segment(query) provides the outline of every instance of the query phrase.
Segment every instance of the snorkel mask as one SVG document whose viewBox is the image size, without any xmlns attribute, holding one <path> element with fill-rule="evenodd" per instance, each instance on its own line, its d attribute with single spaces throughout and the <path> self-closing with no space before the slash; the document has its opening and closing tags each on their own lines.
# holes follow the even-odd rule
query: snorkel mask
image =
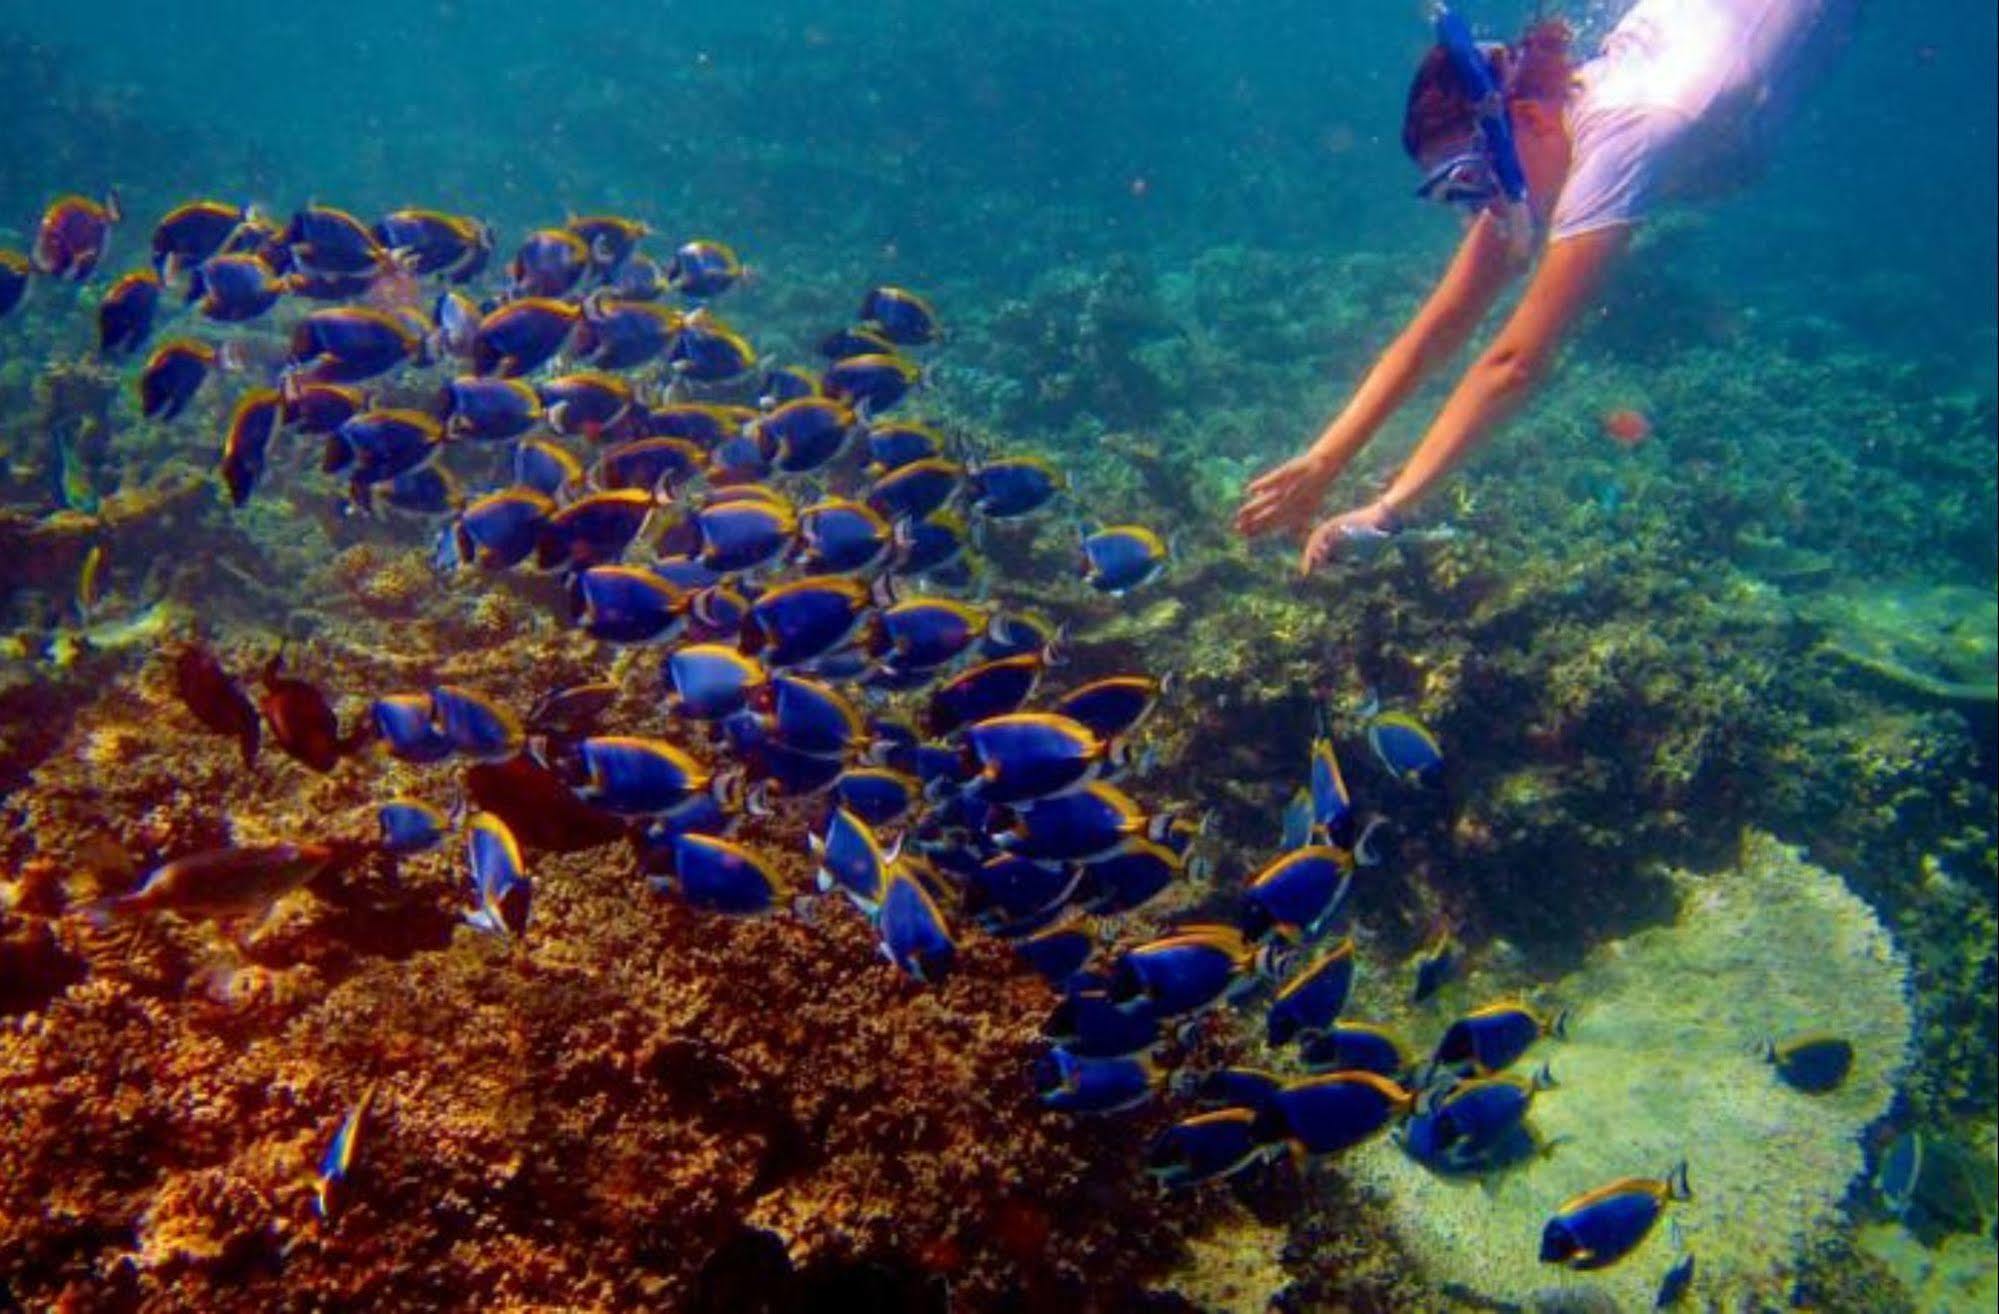
<svg viewBox="0 0 1999 1314">
<path fill-rule="evenodd" d="M 1435 36 L 1472 101 L 1476 126 L 1472 145 L 1433 166 L 1416 192 L 1419 197 L 1456 205 L 1474 212 L 1491 210 L 1503 225 L 1510 243 L 1523 254 L 1532 232 L 1526 180 L 1518 156 L 1502 90 L 1464 20 L 1446 5 L 1439 4 L 1435 12 Z"/>
</svg>

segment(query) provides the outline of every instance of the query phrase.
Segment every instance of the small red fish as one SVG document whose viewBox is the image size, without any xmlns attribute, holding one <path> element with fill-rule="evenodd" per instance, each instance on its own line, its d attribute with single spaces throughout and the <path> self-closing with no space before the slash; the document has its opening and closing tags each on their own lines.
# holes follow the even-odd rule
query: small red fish
<svg viewBox="0 0 1999 1314">
<path fill-rule="evenodd" d="M 35 268 L 42 274 L 80 282 L 88 278 L 100 261 L 108 241 L 110 230 L 123 217 L 115 190 L 101 202 L 77 195 L 63 196 L 50 205 L 38 225 L 32 256 Z"/>
<path fill-rule="evenodd" d="M 262 673 L 263 692 L 257 703 L 279 747 L 315 772 L 329 772 L 358 745 L 341 738 L 336 716 L 326 696 L 316 685 L 282 674 L 283 658 L 281 651 L 270 659 Z"/>
<path fill-rule="evenodd" d="M 175 660 L 175 687 L 182 702 L 203 726 L 214 733 L 239 739 L 244 765 L 254 765 L 260 741 L 260 724 L 255 706 L 209 648 L 196 644 L 183 649 Z"/>
<path fill-rule="evenodd" d="M 503 819 L 522 847 L 558 853 L 577 852 L 615 842 L 626 834 L 620 819 L 585 802 L 555 774 L 528 755 L 522 754 L 501 763 L 480 763 L 465 771 L 464 786 L 475 807 Z"/>
<path fill-rule="evenodd" d="M 1622 447 L 1629 449 L 1635 448 L 1649 439 L 1653 432 L 1652 423 L 1646 415 L 1634 408 L 1619 408 L 1606 413 L 1601 421 L 1605 435 Z"/>
</svg>

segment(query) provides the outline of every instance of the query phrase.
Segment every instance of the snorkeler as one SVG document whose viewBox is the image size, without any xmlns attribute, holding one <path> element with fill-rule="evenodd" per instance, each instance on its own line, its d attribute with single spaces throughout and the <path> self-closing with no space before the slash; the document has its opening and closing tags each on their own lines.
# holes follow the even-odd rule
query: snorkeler
<svg viewBox="0 0 1999 1314">
<path fill-rule="evenodd" d="M 1418 196 L 1459 207 L 1470 217 L 1469 228 L 1443 277 L 1417 314 L 1366 375 L 1353 397 L 1305 452 L 1252 481 L 1234 523 L 1244 536 L 1305 532 L 1329 487 L 1424 379 L 1464 345 L 1513 278 L 1541 256 L 1517 308 L 1457 385 L 1407 463 L 1377 500 L 1323 521 L 1309 534 L 1299 565 L 1308 574 L 1353 542 L 1397 533 L 1410 509 L 1527 400 L 1553 359 L 1564 334 L 1595 301 L 1607 274 L 1656 200 L 1696 181 L 1709 185 L 1765 133 L 1815 34 L 1838 27 L 1828 19 L 1852 0 L 1639 0 L 1608 35 L 1599 57 L 1575 69 L 1569 63 L 1570 30 L 1558 20 L 1536 21 L 1514 47 L 1476 45 L 1461 17 L 1439 6 L 1435 45 L 1418 68 L 1407 102 L 1402 143 L 1425 173 Z"/>
</svg>

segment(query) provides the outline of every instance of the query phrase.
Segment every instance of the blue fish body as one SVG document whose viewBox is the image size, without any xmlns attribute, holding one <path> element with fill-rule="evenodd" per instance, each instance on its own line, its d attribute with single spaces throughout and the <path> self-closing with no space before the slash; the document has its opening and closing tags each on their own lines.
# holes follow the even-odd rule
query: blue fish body
<svg viewBox="0 0 1999 1314">
<path fill-rule="evenodd" d="M 605 489 L 635 488 L 652 492 L 675 489 L 693 479 L 701 471 L 703 456 L 699 449 L 686 440 L 667 437 L 652 437 L 620 443 L 605 450 L 595 466 L 595 480 Z"/>
<path fill-rule="evenodd" d="M 1111 976 L 1111 998 L 1121 1004 L 1142 1000 L 1154 1017 L 1168 1019 L 1200 1011 L 1215 1003 L 1236 986 L 1251 957 L 1246 945 L 1227 928 L 1206 928 L 1173 935 L 1126 950 L 1117 960 Z"/>
<path fill-rule="evenodd" d="M 983 662 L 952 677 L 935 689 L 927 703 L 924 720 L 926 730 L 934 737 L 947 736 L 968 725 L 1015 712 L 1030 698 L 1040 678 L 1043 664 L 1038 656 L 1032 654 Z"/>
<path fill-rule="evenodd" d="M 955 961 L 956 945 L 949 928 L 934 901 L 911 874 L 899 867 L 892 870 L 885 884 L 876 915 L 876 928 L 885 955 L 902 971 L 919 981 L 934 982 L 948 972 Z"/>
<path fill-rule="evenodd" d="M 628 489 L 592 493 L 567 504 L 547 518 L 536 544 L 537 563 L 544 569 L 560 568 L 574 570 L 617 563 L 645 526 L 653 508 L 652 499 L 645 491 Z"/>
<path fill-rule="evenodd" d="M 1409 1065 L 1407 1054 L 1393 1037 L 1376 1028 L 1361 1024 L 1336 1022 L 1333 1026 L 1317 1035 L 1306 1037 L 1300 1053 L 1302 1063 L 1308 1072 L 1364 1071 L 1399 1080 Z"/>
<path fill-rule="evenodd" d="M 843 772 L 846 763 L 839 757 L 800 752 L 772 739 L 757 737 L 753 747 L 744 749 L 744 755 L 752 764 L 759 778 L 771 782 L 781 797 L 802 798 L 814 796 L 832 787 Z M 724 723 L 725 728 L 734 732 L 744 719 L 739 717 Z M 751 715 L 747 720 L 760 725 L 760 720 Z"/>
<path fill-rule="evenodd" d="M 517 440 L 513 450 L 513 477 L 516 485 L 533 489 L 551 499 L 562 495 L 578 483 L 581 472 L 579 463 L 569 452 L 551 439 L 530 437 Z"/>
<path fill-rule="evenodd" d="M 1851 1072 L 1855 1057 L 1854 1046 L 1842 1037 L 1813 1035 L 1780 1046 L 1773 1041 L 1766 1044 L 1764 1057 L 1774 1068 L 1779 1078 L 1795 1089 L 1808 1094 L 1822 1094 L 1837 1089 Z"/>
<path fill-rule="evenodd" d="M 354 383 L 375 377 L 423 357 L 422 338 L 395 316 L 363 308 L 342 306 L 314 311 L 294 326 L 290 351 L 294 363 L 308 367 L 312 376 L 321 381 Z"/>
<path fill-rule="evenodd" d="M 1459 960 L 1456 942 L 1444 938 L 1424 952 L 1417 960 L 1415 981 L 1411 994 L 1411 1003 L 1422 1003 L 1431 998 L 1456 975 Z"/>
<path fill-rule="evenodd" d="M 1462 1082 L 1444 1096 L 1430 1112 L 1439 1125 L 1440 1140 L 1454 1163 L 1473 1164 L 1497 1148 L 1521 1128 L 1541 1083 L 1506 1077 L 1497 1077 Z"/>
<path fill-rule="evenodd" d="M 1343 850 L 1352 851 L 1356 842 L 1357 821 L 1348 787 L 1330 739 L 1321 736 L 1313 743 L 1309 781 L 1313 825 L 1325 842 Z"/>
<path fill-rule="evenodd" d="M 667 281 L 685 296 L 698 299 L 709 299 L 721 295 L 743 277 L 744 267 L 732 249 L 722 243 L 704 239 L 687 242 L 676 250 L 666 270 Z"/>
<path fill-rule="evenodd" d="M 869 603 L 866 588 L 840 577 L 807 577 L 767 591 L 751 604 L 749 622 L 757 631 L 763 661 L 773 669 L 800 665 L 825 655 L 845 643 L 857 630 Z"/>
<path fill-rule="evenodd" d="M 1105 746 L 1085 727 L 1069 718 L 1045 713 L 1021 713 L 991 718 L 969 727 L 965 733 L 966 743 L 984 768 L 974 787 L 982 799 L 992 803 L 1017 804 L 1051 796 L 1069 789 L 1094 775 L 1105 762 Z"/>
<path fill-rule="evenodd" d="M 473 364 L 478 374 L 517 377 L 532 372 L 553 357 L 569 339 L 581 314 L 569 304 L 545 298 L 527 298 L 503 303 L 481 319 L 473 335 Z"/>
<path fill-rule="evenodd" d="M 452 380 L 444 386 L 443 409 L 447 429 L 454 437 L 495 441 L 516 438 L 526 433 L 541 421 L 544 411 L 536 391 L 519 380 L 469 376 Z"/>
<path fill-rule="evenodd" d="M 1441 782 L 1444 761 L 1442 750 L 1429 730 L 1407 714 L 1396 712 L 1382 712 L 1369 719 L 1367 730 L 1369 744 L 1384 768 L 1399 781 L 1414 786 L 1430 786 Z"/>
<path fill-rule="evenodd" d="M 987 626 L 987 616 L 976 608 L 944 598 L 911 598 L 881 611 L 878 637 L 872 652 L 892 666 L 903 671 L 927 671 L 953 660 L 971 646 Z"/>
<path fill-rule="evenodd" d="M 679 715 L 702 721 L 720 721 L 745 709 L 752 694 L 767 681 L 762 669 L 733 649 L 715 644 L 696 644 L 678 648 L 665 659 L 662 673 L 669 690 L 670 710 Z"/>
<path fill-rule="evenodd" d="M 825 372 L 824 385 L 829 395 L 848 402 L 860 416 L 870 417 L 884 413 L 902 401 L 920 380 L 921 372 L 913 363 L 898 355 L 883 353 L 850 356 L 834 361 Z"/>
<path fill-rule="evenodd" d="M 1120 1006 L 1100 992 L 1071 989 L 1044 1024 L 1043 1034 L 1080 1058 L 1107 1058 L 1134 1055 L 1150 1050 L 1162 1040 L 1160 1020 L 1147 1008 L 1140 1005 Z"/>
<path fill-rule="evenodd" d="M 337 436 L 353 454 L 351 477 L 356 484 L 385 483 L 431 459 L 442 436 L 437 424 L 421 411 L 377 410 L 358 413 L 341 426 Z"/>
<path fill-rule="evenodd" d="M 726 573 L 747 571 L 773 562 L 790 547 L 797 529 L 796 517 L 787 507 L 769 502 L 751 500 L 726 502 L 704 508 L 694 516 L 701 540 L 700 560 L 713 569 Z"/>
<path fill-rule="evenodd" d="M 904 464 L 880 476 L 869 490 L 866 499 L 871 507 L 888 520 L 922 521 L 943 507 L 957 493 L 965 474 L 964 467 L 943 458 L 926 458 Z"/>
<path fill-rule="evenodd" d="M 886 884 L 890 861 L 866 822 L 843 808 L 837 808 L 829 819 L 822 834 L 811 837 L 820 864 L 816 879 L 822 891 L 840 888 L 864 908 L 871 909 L 879 904 Z"/>
<path fill-rule="evenodd" d="M 590 802 L 603 810 L 623 815 L 648 815 L 666 812 L 692 795 L 708 789 L 712 779 L 700 764 L 670 744 L 661 741 L 627 736 L 601 736 L 583 739 L 576 750 L 588 779 L 580 793 Z"/>
<path fill-rule="evenodd" d="M 1484 1075 L 1510 1068 L 1542 1034 L 1565 1035 L 1565 1014 L 1545 1023 L 1525 1007 L 1508 1004 L 1488 1005 L 1452 1022 L 1435 1048 L 1435 1061 L 1442 1066 L 1467 1064 Z"/>
<path fill-rule="evenodd" d="M 583 357 L 595 368 L 605 370 L 629 370 L 665 355 L 681 325 L 674 313 L 628 293 L 622 301 L 597 296 L 585 302 L 579 346 Z"/>
<path fill-rule="evenodd" d="M 1396 1117 L 1410 1109 L 1414 1098 L 1396 1083 L 1372 1073 L 1342 1072 L 1306 1078 L 1285 1085 L 1262 1115 L 1261 1139 L 1289 1141 L 1299 1153 L 1311 1157 L 1331 1156 L 1363 1143 L 1385 1130 Z"/>
<path fill-rule="evenodd" d="M 1147 1151 L 1146 1170 L 1169 1189 L 1181 1189 L 1234 1175 L 1266 1157 L 1270 1150 L 1255 1137 L 1256 1112 L 1247 1108 L 1229 1108 L 1196 1115 L 1170 1126 L 1156 1138 Z"/>
<path fill-rule="evenodd" d="M 493 814 L 481 813 L 471 818 L 466 831 L 466 855 L 475 908 L 465 919 L 473 926 L 490 934 L 518 937 L 525 932 L 531 908 L 532 888 L 515 837 L 503 821 Z"/>
<path fill-rule="evenodd" d="M 452 739 L 435 725 L 431 698 L 426 694 L 402 694 L 380 697 L 372 703 L 370 713 L 375 732 L 393 758 L 414 764 L 426 764 L 441 761 L 450 755 L 454 747 Z"/>
<path fill-rule="evenodd" d="M 1115 916 L 1139 910 L 1173 885 L 1186 869 L 1179 855 L 1162 845 L 1144 840 L 1135 840 L 1122 850 L 1089 863 L 1085 869 L 1083 907 L 1099 916 Z"/>
<path fill-rule="evenodd" d="M 942 335 L 942 328 L 935 312 L 924 298 L 903 288 L 888 286 L 880 286 L 870 290 L 864 297 L 859 313 L 862 322 L 874 325 L 891 343 L 902 346 L 919 346 L 935 343 Z"/>
<path fill-rule="evenodd" d="M 448 512 L 456 506 L 460 498 L 458 486 L 447 472 L 435 466 L 421 466 L 389 480 L 383 494 L 384 502 L 395 509 L 419 515 L 434 515 Z"/>
<path fill-rule="evenodd" d="M 1098 591 L 1119 596 L 1154 580 L 1164 571 L 1170 554 L 1166 544 L 1152 531 L 1140 526 L 1121 526 L 1099 530 L 1086 536 L 1083 542 L 1087 583 Z"/>
<path fill-rule="evenodd" d="M 502 570 L 518 564 L 534 552 L 542 532 L 557 507 L 547 495 L 528 487 L 510 488 L 474 501 L 461 513 L 458 526 L 462 554 L 489 570 Z"/>
<path fill-rule="evenodd" d="M 273 389 L 253 389 L 242 396 L 233 410 L 226 434 L 221 469 L 233 505 L 240 507 L 248 501 L 266 466 L 269 445 L 281 421 L 282 405 L 279 393 Z"/>
<path fill-rule="evenodd" d="M 686 597 L 653 573 L 639 568 L 620 566 L 594 566 L 577 575 L 574 585 L 581 626 L 596 639 L 618 644 L 641 644 L 659 641 L 669 636 L 683 620 Z"/>
<path fill-rule="evenodd" d="M 1109 740 L 1128 735 L 1140 725 L 1154 708 L 1164 689 L 1164 682 L 1145 676 L 1113 676 L 1092 681 L 1071 691 L 1055 702 L 1053 710 L 1086 726 L 1101 739 Z"/>
<path fill-rule="evenodd" d="M 1057 989 L 1061 989 L 1084 968 L 1095 949 L 1095 938 L 1088 925 L 1064 924 L 1042 930 L 1013 942 L 1013 948 L 1025 963 Z"/>
<path fill-rule="evenodd" d="M 788 474 L 809 473 L 839 456 L 855 426 L 854 413 L 830 398 L 808 397 L 783 404 L 752 422 L 752 433 L 769 454 L 777 469 Z"/>
<path fill-rule="evenodd" d="M 836 499 L 806 508 L 799 515 L 799 534 L 805 549 L 800 565 L 812 574 L 840 574 L 865 570 L 879 563 L 891 547 L 892 533 L 886 522 L 864 505 Z"/>
<path fill-rule="evenodd" d="M 589 266 L 589 248 L 581 238 L 565 230 L 549 229 L 531 233 L 516 252 L 508 268 L 515 293 L 524 297 L 562 297 L 574 288 Z"/>
<path fill-rule="evenodd" d="M 996 920 L 1003 923 L 1041 912 L 1062 901 L 1076 885 L 1077 874 L 1067 868 L 1039 863 L 1014 855 L 1002 854 L 987 859 L 966 873 L 964 880 L 967 906 L 978 914 L 996 914 Z"/>
<path fill-rule="evenodd" d="M 1240 1066 L 1232 1066 L 1185 1074 L 1179 1087 L 1197 1104 L 1205 1108 L 1235 1107 L 1261 1111 L 1271 1106 L 1285 1085 L 1284 1079 L 1267 1070 Z"/>
<path fill-rule="evenodd" d="M 725 325 L 697 314 L 684 321 L 668 347 L 667 358 L 671 366 L 684 377 L 700 382 L 722 382 L 739 378 L 755 369 L 756 357 L 748 343 Z"/>
<path fill-rule="evenodd" d="M 161 297 L 161 285 L 157 276 L 142 271 L 122 277 L 106 294 L 98 309 L 99 351 L 107 355 L 129 353 L 137 350 L 150 335 Z M 0 290 L 0 303 L 5 301 L 4 290 Z M 5 315 L 5 306 L 0 304 L 0 315 Z M 0 263 L 0 271 L 4 271 L 4 263 Z"/>
<path fill-rule="evenodd" d="M 289 286 L 259 256 L 252 254 L 226 254 L 213 257 L 198 267 L 188 296 L 206 318 L 225 323 L 245 322 L 259 317 L 272 308 Z"/>
<path fill-rule="evenodd" d="M 311 204 L 296 211 L 282 238 L 300 266 L 317 273 L 331 275 L 357 275 L 375 272 L 385 264 L 386 255 L 370 228 L 348 213 L 330 206 Z"/>
<path fill-rule="evenodd" d="M 377 813 L 381 849 L 389 853 L 404 856 L 431 851 L 442 844 L 450 827 L 449 819 L 438 809 L 414 799 L 396 799 L 379 806 Z"/>
<path fill-rule="evenodd" d="M 980 650 L 983 656 L 994 659 L 1031 654 L 1041 656 L 1046 662 L 1054 663 L 1064 636 L 1062 629 L 1036 614 L 1008 609 L 996 616 L 981 641 Z"/>
<path fill-rule="evenodd" d="M 208 376 L 216 360 L 213 350 L 182 340 L 174 340 L 163 344 L 152 354 L 141 373 L 140 386 L 142 413 L 147 417 L 170 421 L 178 417 L 192 399 Z"/>
<path fill-rule="evenodd" d="M 1276 1048 L 1303 1037 L 1321 1034 L 1334 1024 L 1350 996 L 1354 974 L 1353 941 L 1348 937 L 1330 948 L 1279 988 L 1266 1014 L 1267 1043 Z"/>
<path fill-rule="evenodd" d="M 800 366 L 779 366 L 766 371 L 758 387 L 758 406 L 766 411 L 775 409 L 789 402 L 823 395 L 819 379 L 809 370 Z"/>
<path fill-rule="evenodd" d="M 1636 1249 L 1648 1236 L 1669 1202 L 1690 1199 L 1684 1162 L 1664 1179 L 1625 1178 L 1574 1198 L 1560 1206 L 1544 1226 L 1539 1259 L 1581 1272 L 1610 1267 Z"/>
<path fill-rule="evenodd" d="M 1017 812 L 1014 826 L 994 837 L 1002 849 L 1041 861 L 1088 861 L 1104 857 L 1146 828 L 1146 819 L 1127 796 L 1100 781 L 1082 789 L 1033 802 Z"/>
<path fill-rule="evenodd" d="M 874 827 L 888 826 L 906 817 L 918 803 L 919 787 L 914 778 L 889 768 L 861 767 L 844 770 L 834 788 L 839 805 Z"/>
<path fill-rule="evenodd" d="M 330 1222 L 338 1211 L 343 1193 L 348 1185 L 359 1149 L 361 1135 L 376 1089 L 370 1085 L 336 1130 L 323 1153 L 317 1167 L 315 1183 L 314 1210 L 322 1222 Z"/>
<path fill-rule="evenodd" d="M 884 474 L 921 460 L 940 458 L 944 450 L 942 435 L 929 426 L 913 421 L 886 421 L 869 427 L 866 439 L 867 456 L 878 474 Z"/>
<path fill-rule="evenodd" d="M 1058 1047 L 1036 1061 L 1034 1074 L 1038 1093 L 1045 1105 L 1063 1112 L 1079 1114 L 1105 1114 L 1125 1111 L 1146 1103 L 1153 1097 L 1158 1074 L 1149 1061 L 1137 1056 L 1090 1059 Z"/>
<path fill-rule="evenodd" d="M 1311 794 L 1307 788 L 1301 787 L 1296 791 L 1283 812 L 1280 839 L 1280 851 L 1287 852 L 1306 846 L 1313 841 L 1315 825 Z"/>
<path fill-rule="evenodd" d="M 1326 845 L 1309 845 L 1281 855 L 1250 881 L 1244 896 L 1252 911 L 1245 924 L 1254 937 L 1271 928 L 1292 937 L 1311 938 L 1339 912 L 1350 884 L 1352 869 L 1340 852 Z"/>
<path fill-rule="evenodd" d="M 1020 457 L 999 460 L 970 470 L 967 483 L 971 506 L 982 514 L 997 519 L 1024 516 L 1042 508 L 1064 488 L 1061 472 L 1038 458 Z"/>
<path fill-rule="evenodd" d="M 769 683 L 772 738 L 794 751 L 817 756 L 843 757 L 858 747 L 865 732 L 865 722 L 851 703 L 828 684 L 781 672 L 772 676 Z"/>
<path fill-rule="evenodd" d="M 777 883 L 763 862 L 751 851 L 717 837 L 690 832 L 674 839 L 676 885 L 680 895 L 693 907 L 733 916 L 748 916 L 767 912 L 776 905 Z"/>
<path fill-rule="evenodd" d="M 520 751 L 525 738 L 519 723 L 511 712 L 479 693 L 454 686 L 438 686 L 431 691 L 431 701 L 437 726 L 459 754 L 477 762 L 498 762 L 512 757 Z"/>
</svg>

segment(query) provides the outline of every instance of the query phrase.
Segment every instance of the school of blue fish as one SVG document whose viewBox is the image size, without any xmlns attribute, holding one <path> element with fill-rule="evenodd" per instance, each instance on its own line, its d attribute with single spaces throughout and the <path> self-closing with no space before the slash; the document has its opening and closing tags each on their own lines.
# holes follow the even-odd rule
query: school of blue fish
<svg viewBox="0 0 1999 1314">
<path fill-rule="evenodd" d="M 215 471 L 236 508 L 279 479 L 332 479 L 352 514 L 430 519 L 443 576 L 535 570 L 560 579 L 567 621 L 605 645 L 659 653 L 657 698 L 682 729 L 672 740 L 621 733 L 607 721 L 623 690 L 609 681 L 563 687 L 522 709 L 459 685 L 383 692 L 344 733 L 323 690 L 270 660 L 255 698 L 199 644 L 176 661 L 179 697 L 204 729 L 239 740 L 247 763 L 267 741 L 315 772 L 367 753 L 461 772 L 431 796 L 384 799 L 368 843 L 321 840 L 184 855 L 91 915 L 247 916 L 341 861 L 459 847 L 469 925 L 506 941 L 532 934 L 532 853 L 627 843 L 657 894 L 724 917 L 848 907 L 868 921 L 886 959 L 917 982 L 937 981 L 972 931 L 1004 941 L 1057 992 L 1031 1078 L 1045 1105 L 1072 1115 L 1115 1115 L 1166 1099 L 1185 1112 L 1150 1142 L 1147 1167 L 1170 1188 L 1217 1181 L 1275 1161 L 1320 1162 L 1385 1134 L 1433 1172 L 1474 1175 L 1508 1171 L 1544 1153 L 1530 1118 L 1553 1073 L 1513 1071 L 1544 1037 L 1565 1035 L 1566 1015 L 1499 1000 L 1451 1020 L 1427 1057 L 1346 1011 L 1358 968 L 1348 913 L 1376 858 L 1328 729 L 1322 726 L 1273 858 L 1242 885 L 1226 920 L 1184 924 L 1134 944 L 1129 920 L 1201 870 L 1201 818 L 1185 806 L 1148 806 L 1126 790 L 1146 773 L 1145 727 L 1170 682 L 1143 670 L 1061 682 L 1063 627 L 1039 614 L 990 603 L 980 538 L 1054 509 L 1067 491 L 1062 468 L 1037 456 L 970 454 L 936 425 L 904 414 L 945 327 L 925 297 L 891 285 L 867 289 L 810 363 L 770 363 L 715 309 L 749 272 L 726 244 L 696 237 L 655 258 L 647 224 L 619 216 L 578 217 L 526 235 L 501 263 L 492 227 L 472 217 L 412 208 L 369 220 L 314 203 L 281 224 L 248 207 L 196 200 L 158 221 L 146 265 L 117 279 L 98 303 L 99 350 L 134 362 L 143 413 L 173 422 L 204 389 L 234 388 Z M 1540 1257 L 1575 1270 L 1602 1268 L 1635 1251 L 1688 1184 L 1681 1164 L 1659 1178 L 1627 1178 L 1567 1202 L 1547 1221 Z M 123 214 L 116 199 L 64 198 L 48 208 L 30 254 L 0 252 L 0 316 L 38 279 L 87 280 L 101 266 Z M 1145 525 L 1081 531 L 1080 579 L 1113 598 L 1146 587 L 1170 567 L 1172 548 Z M 1409 714 L 1372 707 L 1362 716 L 1368 746 L 1396 790 L 1440 788 L 1446 759 L 1434 735 Z M 1265 1041 L 1295 1072 L 1175 1065 L 1206 1014 L 1260 1009 Z M 817 892 L 787 890 L 767 855 L 733 838 L 743 818 L 779 813 L 807 823 Z M 1837 1086 L 1854 1057 L 1835 1037 L 1768 1049 L 1779 1076 L 1806 1091 Z M 371 1089 L 339 1126 L 320 1169 L 319 1209 L 331 1217 L 375 1094 Z M 1427 1001 L 1460 971 L 1460 949 L 1445 931 L 1413 963 L 1412 1002 Z"/>
</svg>

